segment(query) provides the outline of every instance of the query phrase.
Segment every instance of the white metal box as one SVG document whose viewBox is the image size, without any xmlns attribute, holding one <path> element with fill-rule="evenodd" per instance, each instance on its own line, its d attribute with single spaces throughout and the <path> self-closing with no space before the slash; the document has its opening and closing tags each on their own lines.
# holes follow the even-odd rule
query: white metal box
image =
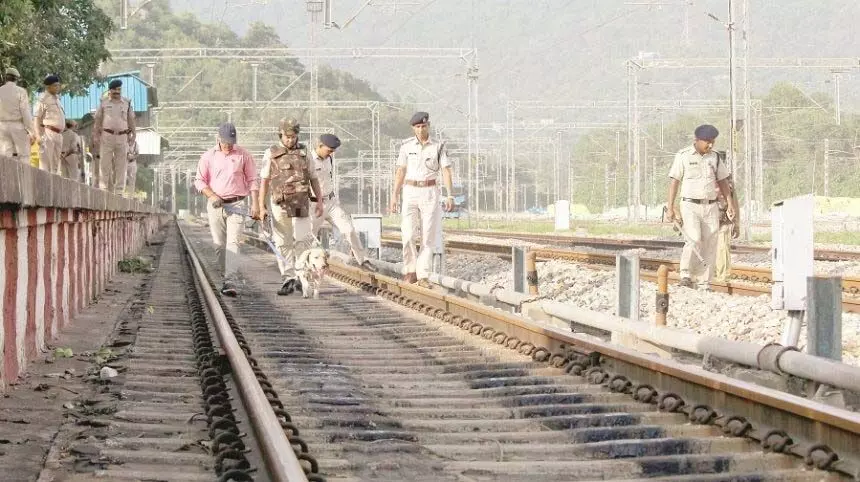
<svg viewBox="0 0 860 482">
<path fill-rule="evenodd" d="M 771 211 L 772 225 L 772 309 L 805 311 L 806 307 L 807 278 L 814 275 L 813 257 L 814 253 L 813 229 L 814 199 L 812 195 L 806 195 L 780 201 L 774 204 Z"/>
</svg>

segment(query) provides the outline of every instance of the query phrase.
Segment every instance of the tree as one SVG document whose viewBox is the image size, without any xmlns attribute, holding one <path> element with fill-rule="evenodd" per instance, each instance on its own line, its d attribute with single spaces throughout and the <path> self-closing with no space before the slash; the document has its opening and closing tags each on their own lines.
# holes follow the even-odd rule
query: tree
<svg viewBox="0 0 860 482">
<path fill-rule="evenodd" d="M 80 92 L 98 77 L 99 64 L 110 57 L 105 43 L 113 28 L 110 18 L 90 0 L 63 1 L 59 0 L 3 0 L 0 4 L 0 64 L 3 68 L 14 66 L 22 75 L 22 83 L 33 89 L 41 85 L 43 77 L 56 73 L 69 91 Z"/>
</svg>

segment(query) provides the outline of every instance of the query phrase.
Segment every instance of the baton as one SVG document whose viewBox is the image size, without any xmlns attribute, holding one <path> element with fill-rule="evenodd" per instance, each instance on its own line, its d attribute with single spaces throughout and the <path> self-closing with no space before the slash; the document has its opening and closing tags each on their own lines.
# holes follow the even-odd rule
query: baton
<svg viewBox="0 0 860 482">
<path fill-rule="evenodd" d="M 697 247 L 695 242 L 693 242 L 689 236 L 685 232 L 681 226 L 677 221 L 673 219 L 672 221 L 674 228 L 680 232 L 686 241 L 690 246 L 693 252 L 701 263 L 704 265 L 707 265 L 703 257 Z"/>
</svg>

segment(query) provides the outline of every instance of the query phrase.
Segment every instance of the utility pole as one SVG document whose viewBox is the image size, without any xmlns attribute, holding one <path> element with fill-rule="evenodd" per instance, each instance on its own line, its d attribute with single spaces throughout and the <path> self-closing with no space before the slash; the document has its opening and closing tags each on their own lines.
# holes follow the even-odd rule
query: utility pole
<svg viewBox="0 0 860 482">
<path fill-rule="evenodd" d="M 170 168 L 171 172 L 171 213 L 176 214 L 177 211 L 176 194 L 177 174 L 176 165 L 172 164 Z"/>
<path fill-rule="evenodd" d="M 756 213 L 759 217 L 762 217 L 764 213 L 764 196 L 763 192 L 764 188 L 763 153 L 763 139 L 762 122 L 763 110 L 760 104 L 757 109 L 756 122 L 756 139 L 757 145 L 755 150 L 756 154 L 756 188 L 758 203 Z"/>
<path fill-rule="evenodd" d="M 729 138 L 728 161 L 730 171 L 734 172 L 735 168 L 736 150 L 735 139 L 737 116 L 735 80 L 736 80 L 735 38 L 734 37 L 734 0 L 728 0 L 728 20 L 727 24 L 729 43 L 729 71 L 730 93 L 730 123 Z"/>
<path fill-rule="evenodd" d="M 561 131 L 557 131 L 556 135 L 554 157 L 554 166 L 553 170 L 554 176 L 554 198 L 552 201 L 554 202 L 559 200 L 561 196 L 560 191 L 560 170 L 561 172 L 560 163 L 560 149 Z"/>
<path fill-rule="evenodd" d="M 619 169 L 620 157 L 620 131 L 616 131 L 616 145 L 615 156 L 614 177 L 613 198 L 612 207 L 617 206 L 617 181 Z"/>
<path fill-rule="evenodd" d="M 743 238 L 746 242 L 751 239 L 752 216 L 751 217 L 754 194 L 752 176 L 751 140 L 752 135 L 751 124 L 751 98 L 749 74 L 749 38 L 750 32 L 748 4 L 749 0 L 743 0 L 742 6 L 743 50 L 743 102 L 744 116 L 743 125 L 744 147 L 743 151 L 744 173 L 744 214 L 741 218 Z"/>
<path fill-rule="evenodd" d="M 829 155 L 830 151 L 829 146 L 829 139 L 825 138 L 824 141 L 824 152 L 823 159 L 824 167 L 823 165 L 824 173 L 824 196 L 829 197 L 830 193 L 829 186 L 830 170 Z"/>
<path fill-rule="evenodd" d="M 834 82 L 834 86 L 835 112 L 836 124 L 841 126 L 841 94 L 840 90 L 841 72 L 839 71 L 833 71 Z"/>
<path fill-rule="evenodd" d="M 251 63 L 252 71 L 252 100 L 256 103 L 258 99 L 258 71 L 259 63 L 253 62 Z"/>
</svg>

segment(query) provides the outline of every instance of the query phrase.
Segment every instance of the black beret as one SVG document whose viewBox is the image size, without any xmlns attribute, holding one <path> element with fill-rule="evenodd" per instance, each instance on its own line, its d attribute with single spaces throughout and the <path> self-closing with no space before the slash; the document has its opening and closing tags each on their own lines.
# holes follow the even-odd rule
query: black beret
<svg viewBox="0 0 860 482">
<path fill-rule="evenodd" d="M 719 134 L 719 132 L 714 126 L 710 125 L 701 125 L 695 129 L 694 135 L 696 139 L 703 140 L 713 140 L 717 138 Z"/>
<path fill-rule="evenodd" d="M 326 133 L 321 135 L 319 139 L 320 143 L 327 147 L 331 149 L 337 149 L 341 144 L 341 140 L 335 135 Z"/>
<path fill-rule="evenodd" d="M 53 75 L 50 75 L 46 76 L 43 82 L 46 86 L 54 84 L 59 82 L 60 81 L 58 76 L 51 74 Z"/>
<path fill-rule="evenodd" d="M 108 84 L 108 88 L 110 89 L 114 89 L 122 86 L 123 84 L 121 80 L 119 79 L 114 79 Z"/>
<path fill-rule="evenodd" d="M 417 112 L 410 118 L 410 125 L 420 124 L 429 122 L 429 114 L 426 112 Z"/>
</svg>

